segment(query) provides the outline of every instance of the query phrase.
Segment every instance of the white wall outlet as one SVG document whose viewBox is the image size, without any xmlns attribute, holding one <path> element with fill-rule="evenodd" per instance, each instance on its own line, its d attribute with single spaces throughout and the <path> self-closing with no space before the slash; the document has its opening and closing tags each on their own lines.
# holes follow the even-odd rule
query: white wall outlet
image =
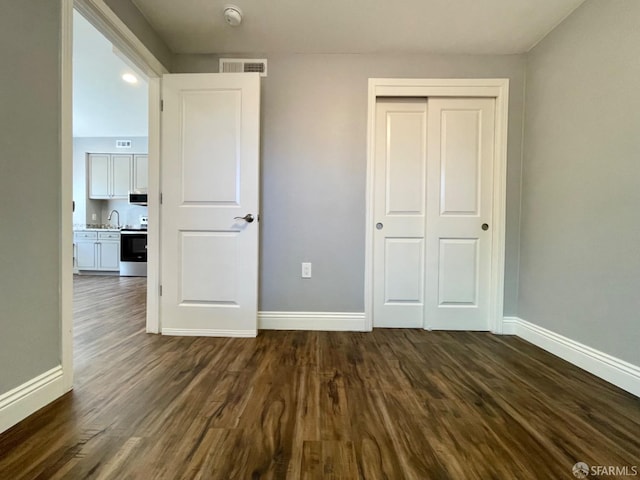
<svg viewBox="0 0 640 480">
<path fill-rule="evenodd" d="M 92 219 L 92 221 L 96 221 L 97 219 L 97 215 L 96 213 L 92 213 L 91 217 Z"/>
<path fill-rule="evenodd" d="M 302 265 L 302 275 L 301 273 L 302 278 L 311 278 L 312 276 L 312 264 L 307 262 L 303 262 Z"/>
</svg>

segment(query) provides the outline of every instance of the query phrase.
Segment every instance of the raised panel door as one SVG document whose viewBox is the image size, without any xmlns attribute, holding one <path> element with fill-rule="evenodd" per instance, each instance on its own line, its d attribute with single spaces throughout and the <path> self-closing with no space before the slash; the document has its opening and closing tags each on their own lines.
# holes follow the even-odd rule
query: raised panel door
<svg viewBox="0 0 640 480">
<path fill-rule="evenodd" d="M 438 98 L 429 100 L 427 195 L 427 265 L 425 314 L 426 326 L 432 329 L 459 330 L 489 330 L 488 311 L 489 299 L 492 234 L 493 188 L 493 156 L 495 100 L 491 98 Z"/>
<path fill-rule="evenodd" d="M 161 262 L 163 294 L 161 304 L 164 333 L 183 333 L 209 335 L 255 335 L 257 331 L 257 294 L 259 215 L 259 104 L 260 82 L 258 75 L 238 74 L 176 74 L 163 76 L 163 94 L 164 104 L 162 142 L 163 147 L 162 162 L 163 221 L 161 234 L 162 246 Z M 251 222 L 241 219 L 248 214 L 252 216 Z"/>
<path fill-rule="evenodd" d="M 373 318 L 375 327 L 419 327 L 423 326 L 425 245 L 425 218 L 427 103 L 426 99 L 401 100 L 379 99 L 376 106 L 376 158 L 374 171 L 376 194 L 374 207 L 376 227 L 374 234 L 374 307 Z"/>
</svg>

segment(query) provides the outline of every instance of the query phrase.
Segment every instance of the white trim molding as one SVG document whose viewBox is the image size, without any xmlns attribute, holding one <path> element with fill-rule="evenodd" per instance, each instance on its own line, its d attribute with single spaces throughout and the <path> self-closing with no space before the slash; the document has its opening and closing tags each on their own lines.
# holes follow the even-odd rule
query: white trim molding
<svg viewBox="0 0 640 480">
<path fill-rule="evenodd" d="M 175 336 L 190 336 L 213 337 L 228 337 L 249 338 L 257 337 L 257 330 L 231 330 L 209 329 L 186 329 L 164 328 L 162 330 L 162 335 Z"/>
<path fill-rule="evenodd" d="M 161 77 L 148 77 L 149 93 L 149 115 L 148 156 L 149 162 L 148 181 L 148 194 L 149 198 L 148 207 L 149 217 L 152 221 L 148 229 L 148 243 L 147 290 L 147 307 L 146 332 L 156 334 L 160 333 L 160 300 L 159 291 L 161 282 L 160 277 L 160 166 L 160 149 L 161 113 L 160 109 L 161 95 Z"/>
<path fill-rule="evenodd" d="M 270 312 L 258 312 L 258 328 L 264 330 L 304 330 L 327 331 L 369 331 L 365 322 L 365 316 L 364 312 L 351 313 L 352 312 L 281 312 L 274 311 Z"/>
<path fill-rule="evenodd" d="M 422 79 L 370 78 L 368 89 L 368 111 L 366 201 L 365 262 L 365 330 L 370 331 L 373 327 L 373 232 L 375 221 L 374 216 L 374 169 L 376 98 L 381 97 L 476 97 L 495 98 L 496 115 L 495 119 L 493 195 L 493 236 L 491 256 L 491 270 L 488 329 L 499 335 L 503 330 L 504 278 L 505 249 L 506 197 L 507 142 L 509 78 L 471 79 Z"/>
<path fill-rule="evenodd" d="M 549 330 L 517 317 L 504 317 L 504 324 L 503 333 L 516 335 L 541 348 L 615 385 L 628 392 L 640 397 L 640 367 L 605 353 Z"/>
<path fill-rule="evenodd" d="M 61 247 L 59 255 L 60 261 L 60 290 L 61 366 L 63 375 L 64 389 L 63 393 L 69 391 L 73 388 L 73 252 L 68 246 L 73 244 L 72 217 L 73 213 L 73 143 L 72 104 L 73 92 L 72 83 L 73 73 L 72 69 L 73 49 L 72 27 L 73 19 L 73 0 L 63 0 L 61 4 L 61 24 L 60 69 L 60 152 L 61 172 L 60 183 L 61 193 L 60 197 L 61 203 L 60 233 Z"/>
<path fill-rule="evenodd" d="M 35 412 L 60 397 L 66 392 L 62 366 L 58 366 L 46 372 L 1 395 L 0 396 L 0 433 L 8 429 Z"/>
<path fill-rule="evenodd" d="M 168 69 L 153 54 L 109 7 L 104 0 L 74 0 L 74 7 L 123 54 L 147 75 L 153 77 L 168 73 Z"/>
</svg>

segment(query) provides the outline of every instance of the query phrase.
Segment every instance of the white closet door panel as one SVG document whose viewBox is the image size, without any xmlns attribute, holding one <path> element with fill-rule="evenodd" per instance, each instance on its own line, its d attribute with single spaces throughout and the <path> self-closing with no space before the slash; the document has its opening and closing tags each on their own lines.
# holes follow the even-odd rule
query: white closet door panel
<svg viewBox="0 0 640 480">
<path fill-rule="evenodd" d="M 493 155 L 495 100 L 490 98 L 436 98 L 429 100 L 427 194 L 427 227 L 425 313 L 426 327 L 434 329 L 489 330 L 488 311 L 492 237 Z"/>
<path fill-rule="evenodd" d="M 375 200 L 375 222 L 381 227 L 374 232 L 374 327 L 421 327 L 423 323 L 425 248 L 424 244 L 425 218 L 427 104 L 426 99 L 415 99 L 407 100 L 379 99 L 377 103 L 376 121 Z"/>
</svg>

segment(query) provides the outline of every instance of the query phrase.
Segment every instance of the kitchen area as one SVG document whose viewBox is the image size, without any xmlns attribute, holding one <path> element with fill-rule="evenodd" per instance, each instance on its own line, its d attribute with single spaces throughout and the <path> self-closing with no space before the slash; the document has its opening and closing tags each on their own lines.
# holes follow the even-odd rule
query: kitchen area
<svg viewBox="0 0 640 480">
<path fill-rule="evenodd" d="M 87 147 L 106 146 L 97 144 L 110 142 L 110 139 L 77 139 L 74 143 L 74 151 L 77 144 L 78 165 L 74 165 L 74 178 L 77 169 L 78 184 L 85 183 L 85 196 L 81 196 L 81 200 L 74 200 L 74 274 L 135 276 L 143 277 L 147 275 L 147 238 L 148 216 L 147 204 L 148 174 L 148 155 L 144 153 L 99 153 L 87 151 Z M 129 140 L 113 140 L 114 145 L 128 145 L 131 149 L 134 141 Z M 146 139 L 140 138 L 137 143 L 143 144 Z M 78 185 L 79 194 L 83 185 Z"/>
</svg>

